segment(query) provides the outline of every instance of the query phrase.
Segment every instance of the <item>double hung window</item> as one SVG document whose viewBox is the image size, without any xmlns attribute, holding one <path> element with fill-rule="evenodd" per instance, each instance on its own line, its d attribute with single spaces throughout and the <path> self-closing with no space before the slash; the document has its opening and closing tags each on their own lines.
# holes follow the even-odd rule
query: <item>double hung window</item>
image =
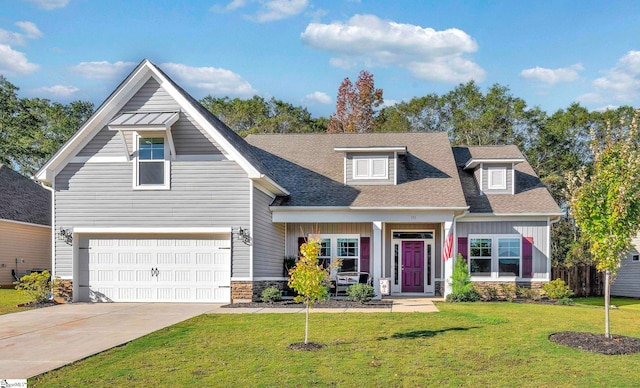
<svg viewBox="0 0 640 388">
<path fill-rule="evenodd" d="M 160 189 L 169 188 L 169 162 L 167 145 L 165 137 L 145 137 L 139 136 L 136 143 L 137 149 L 137 157 L 135 161 L 136 168 L 135 171 L 135 187 L 139 189 Z"/>
<path fill-rule="evenodd" d="M 490 278 L 509 277 L 521 277 L 522 241 L 521 236 L 515 235 L 508 235 L 504 236 L 469 236 L 469 272 L 474 277 L 486 277 Z"/>
</svg>

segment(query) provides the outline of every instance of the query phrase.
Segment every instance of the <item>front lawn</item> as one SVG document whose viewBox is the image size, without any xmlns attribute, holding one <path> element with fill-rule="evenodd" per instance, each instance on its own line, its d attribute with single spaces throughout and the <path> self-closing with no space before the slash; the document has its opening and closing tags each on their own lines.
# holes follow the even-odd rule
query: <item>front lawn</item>
<svg viewBox="0 0 640 388">
<path fill-rule="evenodd" d="M 30 386 L 349 386 L 585 386 L 635 386 L 640 380 L 640 363 L 640 355 L 610 356 L 588 353 L 554 344 L 548 341 L 549 334 L 560 331 L 587 331 L 599 333 L 603 331 L 603 312 L 590 306 L 564 306 L 505 303 L 438 304 L 441 313 L 380 313 L 312 314 L 309 339 L 329 346 L 316 352 L 299 352 L 288 350 L 286 346 L 303 338 L 305 317 L 301 314 L 236 314 L 200 316 L 69 366 L 28 381 Z M 617 334 L 640 337 L 640 310 L 612 310 L 612 331 Z"/>
<path fill-rule="evenodd" d="M 21 294 L 14 289 L 0 289 L 0 315 L 10 313 L 21 311 L 24 311 L 28 308 L 21 307 L 17 307 L 18 304 L 29 302 L 29 298 Z"/>
<path fill-rule="evenodd" d="M 631 309 L 635 310 L 640 311 L 640 299 L 633 298 L 619 297 L 611 297 L 611 304 L 619 308 L 627 309 Z M 584 297 L 580 298 L 575 298 L 574 300 L 576 304 L 581 304 L 595 306 L 604 307 L 604 297 Z"/>
</svg>

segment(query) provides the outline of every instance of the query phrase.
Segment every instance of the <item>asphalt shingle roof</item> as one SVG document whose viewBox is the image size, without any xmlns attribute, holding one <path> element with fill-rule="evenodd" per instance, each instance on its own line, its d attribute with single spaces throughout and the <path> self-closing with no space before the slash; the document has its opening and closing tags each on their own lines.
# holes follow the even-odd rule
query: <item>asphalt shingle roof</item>
<svg viewBox="0 0 640 388">
<path fill-rule="evenodd" d="M 512 145 L 506 146 L 485 146 L 453 147 L 453 151 L 466 201 L 470 207 L 469 212 L 475 213 L 561 213 L 561 211 L 546 188 L 527 161 L 516 164 L 515 169 L 516 190 L 514 195 L 508 194 L 481 194 L 472 171 L 463 170 L 464 165 L 472 158 L 477 159 L 500 159 L 525 158 L 516 146 Z"/>
<path fill-rule="evenodd" d="M 51 225 L 51 193 L 39 185 L 8 167 L 0 164 L 0 219 L 45 225 Z"/>
<path fill-rule="evenodd" d="M 379 133 L 357 134 L 323 134 L 264 134 L 247 136 L 246 141 L 253 146 L 253 153 L 269 171 L 273 179 L 289 191 L 291 196 L 278 198 L 273 205 L 286 206 L 340 206 L 363 207 L 467 207 L 450 144 L 446 133 Z M 344 153 L 333 150 L 337 147 L 372 147 L 377 146 L 407 146 L 407 154 L 399 156 L 398 185 L 344 185 Z"/>
</svg>

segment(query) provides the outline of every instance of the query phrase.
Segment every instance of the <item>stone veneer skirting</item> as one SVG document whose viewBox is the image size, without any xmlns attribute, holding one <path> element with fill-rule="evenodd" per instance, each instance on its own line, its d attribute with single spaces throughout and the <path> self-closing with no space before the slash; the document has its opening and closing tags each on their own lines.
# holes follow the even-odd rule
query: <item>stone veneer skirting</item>
<svg viewBox="0 0 640 388">
<path fill-rule="evenodd" d="M 235 303 L 247 301 L 256 301 L 260 300 L 262 292 L 269 287 L 274 286 L 283 291 L 287 282 L 286 280 L 270 280 L 268 281 L 231 281 L 231 302 Z"/>
<path fill-rule="evenodd" d="M 481 293 L 488 287 L 492 287 L 498 292 L 498 297 L 503 298 L 507 297 L 509 295 L 505 295 L 505 291 L 502 287 L 502 285 L 506 285 L 513 286 L 514 290 L 519 287 L 537 290 L 541 290 L 542 285 L 548 283 L 545 281 L 517 282 L 515 281 L 507 282 L 509 281 L 489 282 L 483 282 L 473 281 L 474 288 Z"/>
</svg>

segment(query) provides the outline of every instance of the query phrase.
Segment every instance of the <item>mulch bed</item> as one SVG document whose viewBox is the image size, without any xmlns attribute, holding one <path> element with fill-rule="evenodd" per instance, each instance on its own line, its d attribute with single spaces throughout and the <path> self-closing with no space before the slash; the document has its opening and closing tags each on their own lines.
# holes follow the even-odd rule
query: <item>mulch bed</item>
<svg viewBox="0 0 640 388">
<path fill-rule="evenodd" d="M 60 303 L 58 303 L 52 300 L 46 300 L 48 301 L 41 302 L 39 303 L 34 301 L 30 302 L 24 303 L 17 305 L 17 307 L 41 308 L 54 306 Z"/>
<path fill-rule="evenodd" d="M 290 344 L 287 348 L 291 350 L 300 351 L 313 351 L 321 349 L 325 347 L 325 345 L 317 343 L 312 342 L 308 342 L 306 345 L 304 342 L 298 342 L 300 343 L 296 343 Z"/>
<path fill-rule="evenodd" d="M 549 340 L 558 344 L 581 350 L 608 355 L 618 355 L 640 353 L 640 338 L 615 335 L 610 338 L 606 338 L 603 334 L 599 334 L 580 332 L 559 332 L 549 336 Z"/>
<path fill-rule="evenodd" d="M 363 304 L 355 301 L 341 300 L 328 300 L 314 303 L 312 307 L 313 309 L 320 308 L 388 308 L 392 306 L 393 301 L 387 300 L 373 300 Z M 222 306 L 224 308 L 302 308 L 306 306 L 302 303 L 297 303 L 291 300 L 283 300 L 283 301 L 271 303 L 258 302 L 244 303 L 235 303 Z"/>
</svg>

